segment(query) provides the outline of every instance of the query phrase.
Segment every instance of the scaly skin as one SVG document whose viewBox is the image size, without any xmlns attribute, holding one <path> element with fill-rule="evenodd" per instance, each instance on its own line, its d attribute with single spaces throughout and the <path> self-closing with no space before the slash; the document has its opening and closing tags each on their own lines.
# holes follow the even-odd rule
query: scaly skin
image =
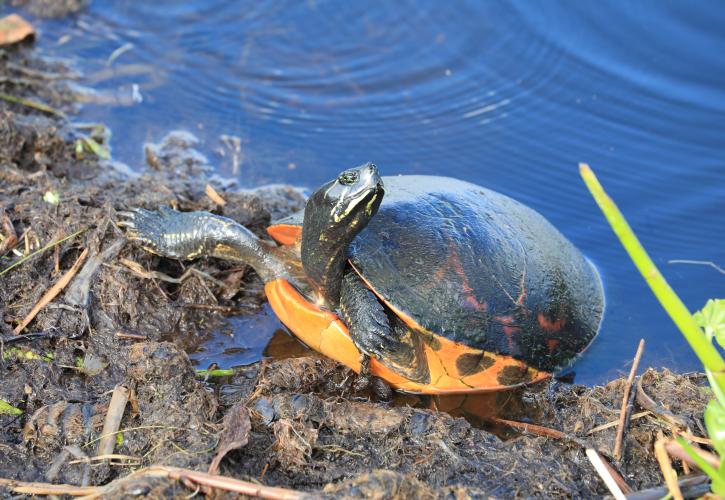
<svg viewBox="0 0 725 500">
<path fill-rule="evenodd" d="M 126 233 L 129 238 L 137 242 L 146 250 L 165 257 L 186 260 L 209 256 L 242 262 L 253 267 L 265 283 L 289 275 L 287 265 L 278 252 L 274 251 L 274 246 L 259 239 L 245 227 L 231 219 L 206 212 L 180 212 L 162 206 L 157 212 L 140 209 L 119 213 L 126 218 L 118 224 L 127 228 Z"/>
</svg>

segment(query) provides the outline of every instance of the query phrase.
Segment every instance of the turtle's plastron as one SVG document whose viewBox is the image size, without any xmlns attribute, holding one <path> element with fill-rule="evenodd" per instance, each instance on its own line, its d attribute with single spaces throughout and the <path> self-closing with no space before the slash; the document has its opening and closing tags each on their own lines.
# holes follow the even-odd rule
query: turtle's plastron
<svg viewBox="0 0 725 500">
<path fill-rule="evenodd" d="M 430 383 L 419 383 L 408 379 L 392 370 L 376 359 L 370 359 L 370 373 L 386 381 L 395 389 L 411 393 L 440 394 L 474 393 L 503 390 L 547 379 L 552 374 L 529 367 L 524 363 L 509 356 L 494 354 L 475 349 L 439 336 L 435 336 L 436 342 L 425 343 L 425 354 L 430 375 Z M 321 309 L 307 300 L 287 280 L 279 279 L 265 284 L 265 291 L 269 302 L 276 315 L 294 335 L 311 348 L 344 364 L 359 374 L 361 354 L 349 335 L 347 327 L 335 314 Z"/>
</svg>

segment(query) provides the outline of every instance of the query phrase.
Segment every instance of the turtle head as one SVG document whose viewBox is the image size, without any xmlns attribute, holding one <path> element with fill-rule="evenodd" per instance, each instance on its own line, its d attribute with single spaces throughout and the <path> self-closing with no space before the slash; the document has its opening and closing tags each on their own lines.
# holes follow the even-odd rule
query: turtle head
<svg viewBox="0 0 725 500">
<path fill-rule="evenodd" d="M 329 303 L 335 308 L 339 297 L 339 290 L 347 256 L 347 247 L 356 235 L 365 228 L 377 211 L 384 196 L 383 183 L 374 164 L 368 163 L 361 166 L 343 171 L 334 179 L 326 183 L 311 195 L 305 207 L 302 237 L 302 261 L 306 274 Z"/>
</svg>

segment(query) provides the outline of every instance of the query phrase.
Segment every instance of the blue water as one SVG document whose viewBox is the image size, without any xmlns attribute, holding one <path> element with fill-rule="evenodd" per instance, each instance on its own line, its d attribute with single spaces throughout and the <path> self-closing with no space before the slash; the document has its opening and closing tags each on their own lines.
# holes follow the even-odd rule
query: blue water
<svg viewBox="0 0 725 500">
<path fill-rule="evenodd" d="M 403 0 L 394 2 L 258 1 L 96 1 L 78 16 L 55 21 L 33 19 L 40 29 L 39 50 L 68 60 L 87 76 L 79 82 L 128 102 L 135 83 L 143 103 L 84 106 L 78 119 L 103 122 L 113 129 L 113 157 L 136 167 L 143 163 L 142 142 L 159 140 L 169 129 L 186 128 L 203 138 L 205 151 L 223 176 L 234 177 L 245 187 L 282 182 L 313 188 L 348 166 L 374 160 L 384 174 L 411 173 L 452 175 L 508 194 L 540 211 L 589 256 L 601 272 L 607 291 L 606 317 L 598 339 L 575 366 L 577 381 L 594 384 L 626 369 L 641 337 L 648 341 L 643 363 L 685 371 L 698 368 L 697 362 L 624 253 L 578 177 L 577 162 L 590 163 L 668 279 L 691 309 L 700 308 L 708 298 L 724 296 L 725 275 L 708 266 L 667 263 L 673 259 L 705 260 L 725 264 L 725 2 L 620 1 L 598 2 L 454 2 Z M 242 358 L 224 355 L 220 364 L 254 361 L 264 340 L 281 326 L 267 311 L 240 326 L 240 333 L 229 339 L 233 348 L 249 347 Z M 222 133 L 240 138 L 239 165 L 217 153 Z M 208 350 L 218 352 L 218 338 Z"/>
</svg>

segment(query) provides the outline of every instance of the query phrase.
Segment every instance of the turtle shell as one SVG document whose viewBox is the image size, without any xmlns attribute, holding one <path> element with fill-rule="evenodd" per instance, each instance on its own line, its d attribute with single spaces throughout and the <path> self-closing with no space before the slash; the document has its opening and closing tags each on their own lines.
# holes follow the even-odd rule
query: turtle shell
<svg viewBox="0 0 725 500">
<path fill-rule="evenodd" d="M 349 261 L 374 292 L 409 326 L 424 333 L 430 348 L 436 349 L 451 342 L 440 342 L 440 338 L 478 350 L 516 359 L 537 370 L 551 372 L 571 363 L 592 341 L 598 330 L 603 310 L 602 286 L 596 270 L 564 236 L 537 212 L 506 196 L 467 182 L 445 177 L 425 176 L 384 177 L 385 195 L 380 210 L 349 247 Z M 273 224 L 269 233 L 283 243 L 292 243 L 302 219 L 298 214 Z M 475 360 L 458 359 L 459 371 L 467 362 Z"/>
</svg>

